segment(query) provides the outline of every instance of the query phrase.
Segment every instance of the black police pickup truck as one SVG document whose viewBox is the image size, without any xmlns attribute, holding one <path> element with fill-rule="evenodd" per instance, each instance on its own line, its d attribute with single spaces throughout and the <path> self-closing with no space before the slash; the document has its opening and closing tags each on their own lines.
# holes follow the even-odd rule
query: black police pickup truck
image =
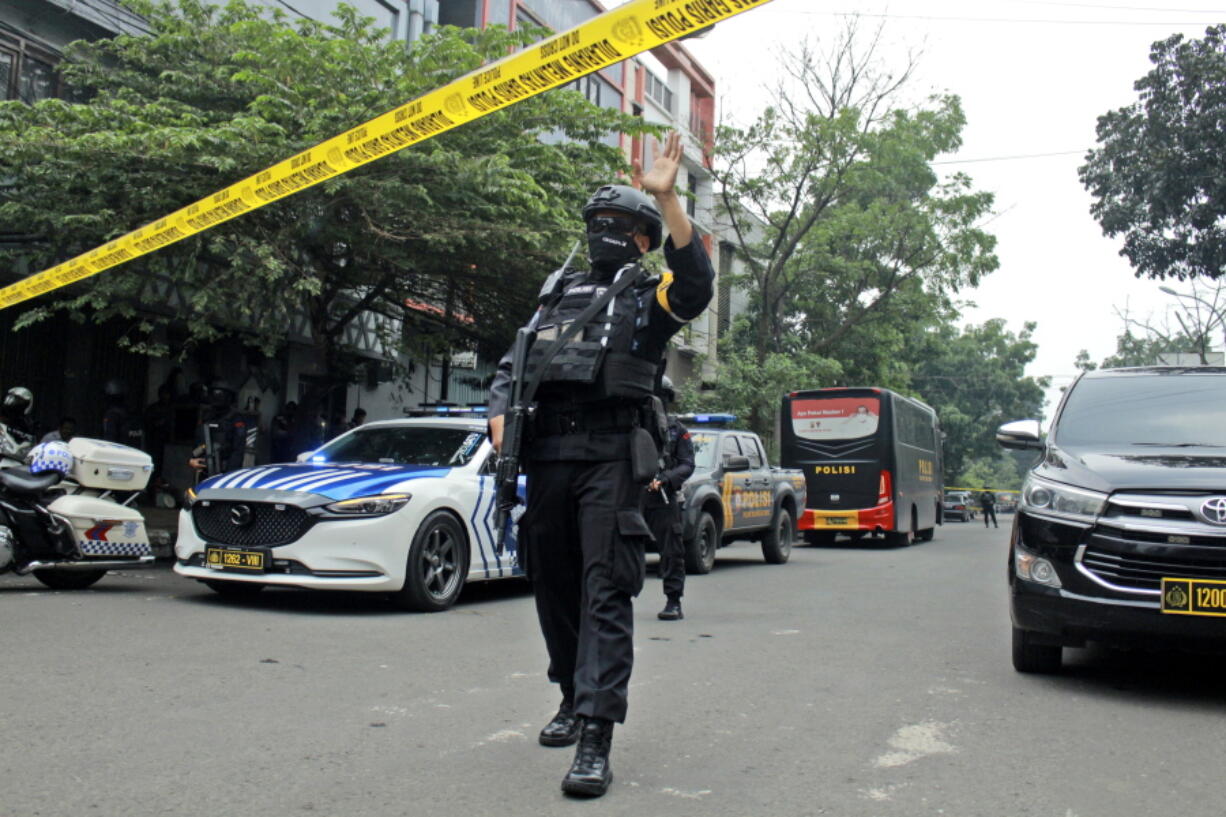
<svg viewBox="0 0 1226 817">
<path fill-rule="evenodd" d="M 687 573 L 706 574 L 713 568 L 717 548 L 736 540 L 755 539 L 760 541 L 764 558 L 768 563 L 780 564 L 787 561 L 797 533 L 798 513 L 805 509 L 806 487 L 802 471 L 769 466 L 760 438 L 753 432 L 723 427 L 735 421 L 735 416 L 726 414 L 691 414 L 678 417 L 690 432 L 695 452 L 695 471 L 682 487 L 685 505 L 683 534 Z"/>
<path fill-rule="evenodd" d="M 1004 447 L 1040 451 L 1040 459 L 1026 475 L 1012 530 L 1008 572 L 1011 600 L 1013 665 L 1020 672 L 1055 672 L 1062 666 L 1062 648 L 1091 641 L 1122 644 L 1154 644 L 1226 651 L 1226 367 L 1153 367 L 1086 372 L 1067 389 L 1045 441 L 1036 420 L 1023 420 L 1001 426 L 996 438 Z"/>
</svg>

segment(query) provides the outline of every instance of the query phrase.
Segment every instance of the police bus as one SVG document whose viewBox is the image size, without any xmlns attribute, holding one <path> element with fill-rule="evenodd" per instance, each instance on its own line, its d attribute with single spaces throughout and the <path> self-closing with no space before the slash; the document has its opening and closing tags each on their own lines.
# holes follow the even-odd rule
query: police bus
<svg viewBox="0 0 1226 817">
<path fill-rule="evenodd" d="M 783 397 L 780 419 L 781 462 L 784 467 L 800 469 L 806 476 L 807 504 L 798 526 L 811 543 L 831 542 L 840 531 L 856 539 L 867 534 L 880 535 L 898 546 L 931 539 L 940 520 L 942 494 L 941 432 L 935 411 L 925 404 L 883 388 L 854 387 L 795 391 Z"/>
</svg>

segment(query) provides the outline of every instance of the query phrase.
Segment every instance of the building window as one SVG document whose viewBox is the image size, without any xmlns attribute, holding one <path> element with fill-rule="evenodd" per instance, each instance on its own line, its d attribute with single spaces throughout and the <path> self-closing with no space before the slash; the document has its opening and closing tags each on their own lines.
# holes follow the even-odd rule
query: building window
<svg viewBox="0 0 1226 817">
<path fill-rule="evenodd" d="M 60 95 L 61 85 L 54 68 L 59 57 L 25 39 L 3 33 L 0 37 L 0 99 L 16 99 L 29 103 Z"/>
<path fill-rule="evenodd" d="M 645 90 L 646 96 L 654 101 L 671 114 L 673 111 L 673 93 L 664 81 L 658 78 L 648 70 L 646 77 Z"/>
<path fill-rule="evenodd" d="M 687 171 L 687 184 L 686 211 L 688 216 L 694 218 L 696 214 L 699 182 L 696 174 L 691 171 Z"/>
</svg>

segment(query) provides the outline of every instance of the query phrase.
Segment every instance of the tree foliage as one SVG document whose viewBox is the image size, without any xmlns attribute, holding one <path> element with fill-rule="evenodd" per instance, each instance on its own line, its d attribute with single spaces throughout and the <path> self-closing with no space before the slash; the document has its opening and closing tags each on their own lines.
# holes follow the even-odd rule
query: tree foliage
<svg viewBox="0 0 1226 817">
<path fill-rule="evenodd" d="M 1037 349 L 1032 337 L 1036 324 L 1028 322 L 1019 334 L 1007 330 L 1003 319 L 993 319 L 977 326 L 969 326 L 960 331 L 950 326 L 944 326 L 927 338 L 928 351 L 917 364 L 913 378 L 917 394 L 936 410 L 945 433 L 944 458 L 946 475 L 961 475 L 971 461 L 984 458 L 995 461 L 999 452 L 994 435 L 999 425 L 1017 419 L 1042 417 L 1045 390 L 1050 384 L 1049 378 L 1025 376 L 1024 367 L 1034 359 Z"/>
<path fill-rule="evenodd" d="M 1222 130 L 1226 119 L 1226 24 L 1208 28 L 1203 39 L 1185 40 L 1181 33 L 1152 45 L 1150 58 L 1155 67 L 1134 85 L 1139 101 L 1101 116 L 1097 126 L 1098 148 L 1091 150 L 1079 171 L 1082 182 L 1095 198 L 1090 210 L 1107 236 L 1124 236 L 1122 255 L 1127 257 L 1139 277 L 1186 279 L 1201 276 L 1216 278 L 1226 272 L 1226 153 Z"/>
<path fill-rule="evenodd" d="M 578 210 L 589 190 L 624 167 L 623 155 L 607 143 L 610 132 L 638 130 L 637 119 L 592 105 L 576 91 L 562 90 L 534 97 L 57 293 L 25 316 L 34 321 L 59 308 L 99 320 L 124 316 L 140 328 L 131 337 L 155 352 L 155 326 L 173 322 L 187 328 L 190 342 L 234 333 L 270 351 L 283 344 L 294 319 L 305 315 L 327 371 L 340 366 L 346 328 L 366 310 L 404 318 L 406 300 L 436 305 L 466 316 L 465 330 L 501 349 L 513 330 L 509 322 L 530 310 L 538 279 L 555 266 L 579 228 Z M 51 265 L 124 233 L 424 93 L 531 41 L 540 32 L 444 29 L 406 48 L 348 6 L 338 6 L 334 26 L 307 20 L 288 23 L 282 14 L 236 0 L 219 7 L 202 0 L 132 0 L 131 5 L 149 20 L 152 33 L 71 45 L 63 75 L 85 102 L 0 103 L 0 179 L 0 231 L 28 236 L 19 253 L 30 272 Z M 157 278 L 182 287 L 190 299 L 178 309 L 153 299 L 149 282 Z"/>
<path fill-rule="evenodd" d="M 740 390 L 739 375 L 765 377 L 788 370 L 780 357 L 791 361 L 790 389 L 850 383 L 906 386 L 907 362 L 904 352 L 912 337 L 952 316 L 953 295 L 997 267 L 993 237 L 976 225 L 990 211 L 992 195 L 972 190 L 970 179 L 960 173 L 942 180 L 931 166 L 935 156 L 957 149 L 965 120 L 957 97 L 941 96 L 909 109 L 895 100 L 910 70 L 889 76 L 878 69 L 874 43 L 860 49 L 853 28 L 824 57 L 808 46 L 784 59 L 792 81 L 778 89 L 768 107 L 747 127 L 721 126 L 716 134 L 714 175 L 721 189 L 721 217 L 729 223 L 748 271 L 739 282 L 751 293 L 750 318 L 722 348 L 721 357 L 732 360 L 720 375 L 719 391 Z M 748 420 L 760 434 L 769 431 L 775 413 L 754 406 Z M 781 391 L 777 390 L 756 400 L 777 402 Z"/>
</svg>

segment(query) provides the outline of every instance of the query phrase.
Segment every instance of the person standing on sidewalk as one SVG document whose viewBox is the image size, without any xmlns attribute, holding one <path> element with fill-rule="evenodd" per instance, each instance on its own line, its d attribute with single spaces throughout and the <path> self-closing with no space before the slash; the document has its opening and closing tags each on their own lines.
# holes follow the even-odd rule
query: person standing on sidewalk
<svg viewBox="0 0 1226 817">
<path fill-rule="evenodd" d="M 670 412 L 668 422 L 668 436 L 663 445 L 664 470 L 645 488 L 644 501 L 645 515 L 660 554 L 658 570 L 663 582 L 667 603 L 657 617 L 662 620 L 679 620 L 684 618 L 681 606 L 685 580 L 685 563 L 682 536 L 682 485 L 693 472 L 695 463 L 693 447 L 688 430 Z M 658 390 L 667 411 L 675 403 L 675 391 L 670 379 L 665 375 Z"/>
<path fill-rule="evenodd" d="M 996 498 L 989 487 L 985 487 L 983 491 L 979 494 L 979 503 L 983 512 L 985 524 L 986 529 L 990 518 L 993 527 L 998 527 L 995 510 Z"/>
</svg>

